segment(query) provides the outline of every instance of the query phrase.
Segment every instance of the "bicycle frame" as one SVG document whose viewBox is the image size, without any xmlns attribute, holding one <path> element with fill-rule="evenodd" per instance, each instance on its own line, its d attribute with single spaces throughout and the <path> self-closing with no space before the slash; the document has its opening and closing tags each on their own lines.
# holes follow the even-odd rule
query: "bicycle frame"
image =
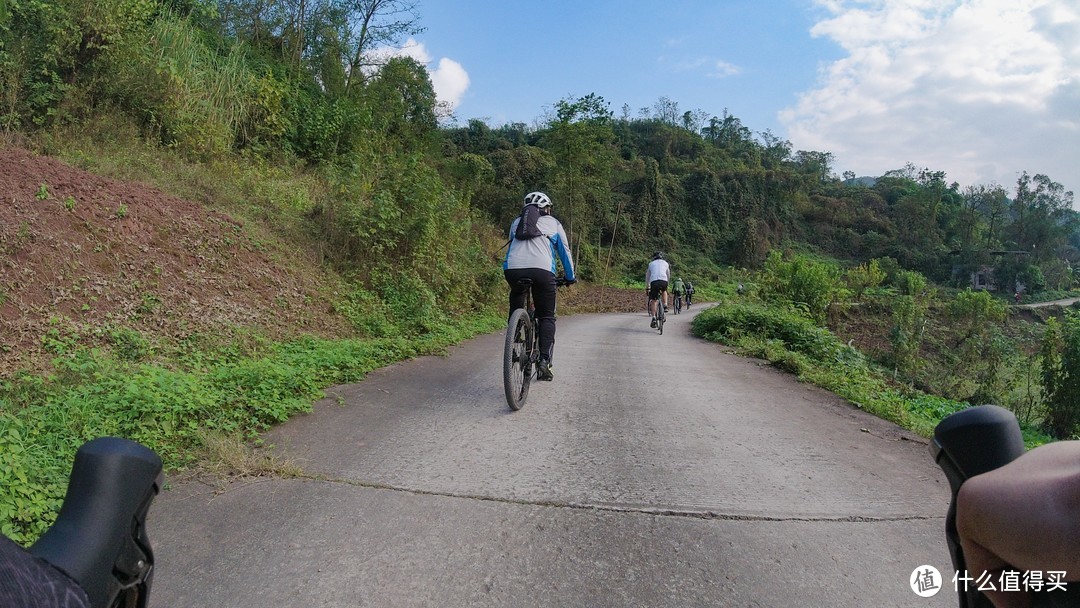
<svg viewBox="0 0 1080 608">
<path fill-rule="evenodd" d="M 524 307 L 510 312 L 504 345 L 503 358 L 503 373 L 505 397 L 510 408 L 515 411 L 523 407 L 528 395 L 530 385 L 538 368 L 540 323 L 536 317 L 532 294 L 532 280 L 522 279 L 516 284 L 525 288 L 525 295 Z M 568 283 L 562 278 L 556 278 L 556 287 L 564 286 Z M 518 336 L 520 329 L 524 329 L 526 336 Z M 528 319 L 526 324 L 519 327 L 524 317 Z"/>
</svg>

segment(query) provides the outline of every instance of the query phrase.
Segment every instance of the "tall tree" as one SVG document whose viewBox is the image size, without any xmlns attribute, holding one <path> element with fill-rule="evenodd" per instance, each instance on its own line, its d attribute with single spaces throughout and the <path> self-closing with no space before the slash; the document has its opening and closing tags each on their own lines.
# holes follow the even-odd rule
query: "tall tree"
<svg viewBox="0 0 1080 608">
<path fill-rule="evenodd" d="M 344 47 L 348 52 L 346 90 L 350 90 L 365 79 L 366 70 L 381 65 L 386 59 L 375 56 L 372 52 L 383 46 L 394 46 L 400 43 L 404 37 L 415 35 L 425 30 L 419 24 L 419 14 L 414 0 L 343 0 L 347 8 L 349 35 L 343 37 Z"/>
<path fill-rule="evenodd" d="M 1030 251 L 1036 263 L 1053 259 L 1066 242 L 1068 236 L 1076 227 L 1076 216 L 1072 211 L 1073 193 L 1043 174 L 1037 174 L 1032 178 L 1025 170 L 1018 179 L 1017 188 L 1012 207 L 1014 220 L 1009 229 L 1008 234 L 1018 250 Z"/>
<path fill-rule="evenodd" d="M 555 116 L 544 139 L 556 160 L 554 184 L 567 204 L 564 206 L 569 237 L 574 244 L 576 259 L 580 259 L 580 250 L 585 242 L 595 242 L 611 212 L 612 202 L 610 176 L 614 162 L 614 134 L 612 128 L 612 115 L 605 100 L 595 93 L 574 100 L 563 99 L 556 104 Z"/>
</svg>

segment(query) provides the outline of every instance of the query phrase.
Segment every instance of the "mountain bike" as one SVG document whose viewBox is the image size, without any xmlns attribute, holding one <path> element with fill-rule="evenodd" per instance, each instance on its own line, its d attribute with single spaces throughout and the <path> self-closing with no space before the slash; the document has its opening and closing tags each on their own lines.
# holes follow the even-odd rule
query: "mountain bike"
<svg viewBox="0 0 1080 608">
<path fill-rule="evenodd" d="M 676 315 L 681 313 L 682 307 L 682 294 L 675 294 L 673 298 L 673 308 Z"/>
<path fill-rule="evenodd" d="M 67 491 L 56 521 L 29 549 L 24 549 L 5 536 L 0 535 L 0 605 L 17 607 L 26 606 L 109 608 L 147 608 L 154 567 L 154 557 L 146 531 L 146 517 L 151 503 L 163 485 L 162 461 L 156 453 L 136 442 L 114 437 L 102 437 L 83 444 L 76 453 Z"/>
<path fill-rule="evenodd" d="M 514 310 L 510 316 L 507 327 L 504 345 L 503 366 L 504 391 L 508 406 L 515 411 L 520 410 L 525 404 L 531 383 L 535 375 L 539 358 L 539 323 L 535 316 L 531 290 L 532 281 L 528 279 L 520 279 L 516 284 L 525 288 L 526 300 L 524 308 Z M 556 279 L 556 286 L 564 286 L 568 284 L 564 278 L 560 277 Z"/>
<path fill-rule="evenodd" d="M 656 328 L 661 336 L 663 333 L 663 326 L 666 319 L 666 306 L 664 306 L 662 297 L 658 297 L 656 300 Z"/>
<path fill-rule="evenodd" d="M 931 456 L 945 474 L 951 488 L 951 499 L 945 522 L 946 540 L 955 571 L 969 576 L 956 524 L 956 501 L 961 485 L 969 478 L 1008 464 L 1026 451 L 1018 420 L 1009 410 L 993 405 L 981 405 L 954 413 L 942 420 L 935 429 L 929 448 Z M 1031 592 L 1032 607 L 1080 607 L 1080 587 L 1068 586 L 1063 590 Z M 968 583 L 966 591 L 957 585 L 959 608 L 994 608 L 989 599 L 977 589 L 978 585 Z"/>
</svg>

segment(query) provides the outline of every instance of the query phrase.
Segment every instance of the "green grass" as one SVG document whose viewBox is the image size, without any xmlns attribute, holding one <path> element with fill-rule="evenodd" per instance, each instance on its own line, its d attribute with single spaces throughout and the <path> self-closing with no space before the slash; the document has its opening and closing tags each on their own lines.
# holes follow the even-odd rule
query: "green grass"
<svg viewBox="0 0 1080 608">
<path fill-rule="evenodd" d="M 930 437 L 937 424 L 947 415 L 972 406 L 968 403 L 927 394 L 892 381 L 888 372 L 877 367 L 858 351 L 839 340 L 835 335 L 794 311 L 755 302 L 724 300 L 718 306 L 700 313 L 693 321 L 692 328 L 695 334 L 710 340 L 736 347 L 742 354 L 766 359 L 776 366 L 794 374 L 801 380 L 824 388 L 846 399 L 859 408 L 891 421 L 924 437 Z M 1029 447 L 1052 441 L 1049 436 L 1033 428 L 1024 428 L 1025 439 Z"/>
<path fill-rule="evenodd" d="M 63 342 L 49 376 L 22 374 L 0 383 L 0 531 L 19 542 L 31 543 L 54 519 L 66 489 L 66 480 L 75 451 L 84 441 L 101 436 L 120 436 L 138 441 L 161 454 L 168 471 L 197 464 L 208 432 L 251 439 L 267 428 L 309 408 L 327 386 L 359 380 L 370 371 L 410 357 L 443 352 L 446 347 L 469 337 L 499 329 L 505 321 L 495 314 L 448 322 L 425 334 L 414 337 L 336 340 L 306 338 L 284 343 L 255 340 L 187 351 L 170 363 L 134 363 L 112 353 Z"/>
</svg>

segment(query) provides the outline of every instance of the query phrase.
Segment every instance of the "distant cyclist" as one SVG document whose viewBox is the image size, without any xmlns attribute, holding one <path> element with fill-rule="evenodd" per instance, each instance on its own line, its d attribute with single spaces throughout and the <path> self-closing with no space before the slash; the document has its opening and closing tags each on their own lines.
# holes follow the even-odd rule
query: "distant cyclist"
<svg viewBox="0 0 1080 608">
<path fill-rule="evenodd" d="M 648 287 L 649 301 L 649 309 L 651 317 L 651 328 L 657 328 L 657 311 L 656 307 L 662 294 L 662 304 L 667 310 L 668 296 L 667 290 L 670 277 L 670 266 L 660 251 L 656 251 L 651 262 L 649 263 L 646 275 L 646 283 Z"/>
<path fill-rule="evenodd" d="M 544 192 L 531 192 L 525 196 L 521 215 L 510 226 L 510 241 L 503 267 L 504 276 L 510 287 L 509 302 L 510 313 L 525 306 L 525 288 L 517 284 L 520 279 L 531 279 L 532 298 L 535 303 L 535 316 L 539 325 L 539 357 L 537 375 L 538 380 L 553 380 L 552 363 L 556 329 L 556 280 L 557 262 L 561 264 L 567 284 L 576 282 L 568 239 L 560 222 L 550 214 L 552 206 L 551 200 Z"/>
<path fill-rule="evenodd" d="M 677 277 L 671 284 L 671 293 L 675 303 L 677 313 L 682 307 L 682 299 L 684 291 L 684 284 L 681 277 Z"/>
<path fill-rule="evenodd" d="M 693 294 L 695 290 L 693 285 L 691 281 L 686 281 L 684 284 L 685 304 L 688 309 L 691 304 Z"/>
</svg>

